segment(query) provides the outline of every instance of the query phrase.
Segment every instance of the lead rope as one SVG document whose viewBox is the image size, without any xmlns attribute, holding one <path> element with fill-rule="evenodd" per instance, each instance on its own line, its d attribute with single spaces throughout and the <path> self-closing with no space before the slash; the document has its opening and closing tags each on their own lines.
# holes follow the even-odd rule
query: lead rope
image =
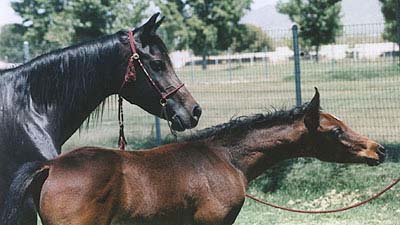
<svg viewBox="0 0 400 225">
<path fill-rule="evenodd" d="M 160 101 L 161 107 L 161 114 L 167 121 L 170 131 L 177 141 L 177 134 L 172 128 L 170 122 L 168 118 L 166 106 L 167 104 L 166 99 L 174 94 L 185 85 L 182 83 L 171 91 L 166 93 L 162 93 L 160 89 L 150 75 L 143 64 L 138 53 L 137 54 L 136 48 L 134 42 L 133 32 L 129 30 L 128 34 L 130 46 L 133 55 L 129 59 L 127 69 L 124 80 L 120 88 L 119 94 L 125 85 L 125 84 L 131 81 L 136 81 L 136 71 L 134 63 L 136 61 L 144 73 L 147 81 L 161 97 Z M 124 126 L 123 111 L 122 102 L 123 100 L 121 95 L 119 95 L 118 104 L 118 110 L 119 132 L 119 136 L 118 145 L 121 150 L 124 150 L 127 145 L 127 142 L 124 135 Z"/>
<path fill-rule="evenodd" d="M 126 146 L 127 146 L 127 142 L 124 133 L 124 125 L 123 108 L 123 104 L 122 106 L 123 100 L 121 95 L 118 95 L 118 115 L 119 129 L 119 133 L 118 146 L 120 150 L 125 150 Z"/>
<path fill-rule="evenodd" d="M 127 143 L 124 133 L 124 125 L 123 106 L 123 99 L 119 94 L 118 99 L 118 113 L 119 131 L 118 146 L 120 150 L 125 150 Z M 165 116 L 164 117 L 167 121 L 167 123 L 171 133 L 174 137 L 175 141 L 177 141 L 177 133 L 176 131 L 172 129 L 170 120 L 169 120 L 167 112 L 166 102 L 164 101 L 160 101 L 161 107 L 161 117 Z"/>
<path fill-rule="evenodd" d="M 400 178 L 398 178 L 395 180 L 385 188 L 381 191 L 374 195 L 362 201 L 349 206 L 337 209 L 327 210 L 303 210 L 288 208 L 283 206 L 279 206 L 260 199 L 250 194 L 246 193 L 246 197 L 247 197 L 255 201 L 266 205 L 275 208 L 291 212 L 309 214 L 321 214 L 334 213 L 348 210 L 365 204 L 377 198 L 389 190 L 398 183 L 400 182 Z"/>
<path fill-rule="evenodd" d="M 166 101 L 160 101 L 161 107 L 161 117 L 164 117 L 167 121 L 168 126 L 171 133 L 174 137 L 175 141 L 177 141 L 177 133 L 176 131 L 172 129 L 170 120 L 169 120 L 167 112 Z"/>
</svg>

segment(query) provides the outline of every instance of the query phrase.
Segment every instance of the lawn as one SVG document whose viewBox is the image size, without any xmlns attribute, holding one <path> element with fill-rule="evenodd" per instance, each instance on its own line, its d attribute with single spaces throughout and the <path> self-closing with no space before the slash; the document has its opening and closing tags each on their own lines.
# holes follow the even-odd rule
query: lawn
<svg viewBox="0 0 400 225">
<path fill-rule="evenodd" d="M 398 142 L 400 130 L 400 80 L 400 67 L 394 64 L 391 59 L 381 59 L 372 61 L 348 59 L 344 61 L 315 63 L 306 61 L 302 63 L 301 89 L 303 102 L 309 101 L 314 93 L 314 86 L 319 88 L 321 96 L 321 105 L 323 109 L 334 114 L 343 119 L 354 129 L 379 141 L 388 142 Z M 225 122 L 234 116 L 265 112 L 274 108 L 290 108 L 296 103 L 295 86 L 293 76 L 293 66 L 291 62 L 276 64 L 261 62 L 236 64 L 232 66 L 224 65 L 209 65 L 208 70 L 203 70 L 198 66 L 180 68 L 177 72 L 188 88 L 203 108 L 203 114 L 197 129 L 203 128 Z M 85 144 L 92 144 L 103 145 L 117 139 L 118 132 L 116 102 L 115 97 L 111 97 L 106 105 L 101 122 L 92 119 L 89 129 L 84 128 L 70 139 L 63 148 L 68 148 Z M 149 115 L 137 107 L 124 103 L 125 111 L 126 131 L 129 139 L 147 139 L 155 136 L 154 117 Z M 162 121 L 162 135 L 167 135 L 169 131 L 166 123 Z"/>
<path fill-rule="evenodd" d="M 270 182 L 276 178 L 273 173 L 268 173 L 251 184 L 250 192 L 262 198 L 267 199 L 271 202 L 299 209 L 327 209 L 340 208 L 365 199 L 382 189 L 398 176 L 399 176 L 400 164 L 392 162 L 385 163 L 377 167 L 370 167 L 363 165 L 352 165 L 348 166 L 336 164 L 329 164 L 316 161 L 306 163 L 300 162 L 291 165 L 289 170 L 287 164 L 277 168 L 287 171 L 280 178 L 278 172 L 278 181 Z M 371 225 L 379 224 L 390 225 L 398 225 L 400 216 L 400 186 L 395 186 L 393 189 L 386 193 L 378 199 L 372 202 L 354 209 L 344 212 L 329 214 L 312 215 L 291 213 L 261 205 L 251 200 L 247 199 L 243 208 L 235 224 L 236 225 L 262 224 L 263 225 L 275 224 L 310 225 L 334 224 Z M 267 191 L 276 182 L 278 182 L 278 188 Z"/>
</svg>

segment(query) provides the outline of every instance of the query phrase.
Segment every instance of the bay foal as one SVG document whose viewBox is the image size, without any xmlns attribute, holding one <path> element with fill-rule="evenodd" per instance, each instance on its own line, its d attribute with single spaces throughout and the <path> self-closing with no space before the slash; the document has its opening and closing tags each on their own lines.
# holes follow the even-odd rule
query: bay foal
<svg viewBox="0 0 400 225">
<path fill-rule="evenodd" d="M 44 225 L 105 225 L 112 224 L 169 225 L 228 225 L 233 224 L 244 202 L 247 184 L 271 166 L 283 160 L 298 157 L 314 157 L 324 161 L 346 163 L 365 163 L 376 166 L 384 160 L 384 149 L 380 144 L 354 132 L 343 122 L 331 114 L 320 111 L 319 95 L 317 90 L 315 96 L 309 104 L 287 111 L 279 111 L 265 115 L 260 114 L 248 117 L 241 117 L 224 124 L 207 129 L 186 142 L 169 144 L 149 150 L 127 152 L 96 147 L 86 147 L 78 149 L 46 163 L 29 163 L 20 169 L 10 191 L 6 212 L 2 219 L 4 225 L 13 225 L 24 197 L 29 194 L 33 196 Z"/>
</svg>

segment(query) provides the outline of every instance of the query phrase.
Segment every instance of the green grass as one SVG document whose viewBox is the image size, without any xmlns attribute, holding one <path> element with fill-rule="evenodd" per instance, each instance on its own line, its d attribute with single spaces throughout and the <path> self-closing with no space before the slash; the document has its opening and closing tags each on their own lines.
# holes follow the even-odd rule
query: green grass
<svg viewBox="0 0 400 225">
<path fill-rule="evenodd" d="M 250 192 L 270 202 L 298 209 L 329 209 L 340 208 L 365 199 L 382 189 L 392 181 L 399 175 L 400 165 L 397 163 L 385 163 L 377 167 L 370 167 L 363 165 L 347 165 L 331 164 L 314 161 L 305 163 L 303 160 L 296 160 L 286 172 L 284 176 L 279 178 L 279 187 L 273 191 L 267 192 L 263 192 L 271 183 L 274 178 L 274 173 L 267 173 L 255 181 L 250 186 Z M 395 186 L 394 188 L 376 200 L 354 209 L 344 212 L 329 214 L 312 215 L 287 212 L 262 205 L 251 200 L 247 199 L 243 208 L 236 221 L 235 225 L 262 224 L 291 224 L 295 225 L 302 224 L 306 225 L 315 224 L 356 224 L 369 225 L 373 224 L 398 225 L 400 216 L 399 198 L 400 196 L 400 186 Z M 281 166 L 280 169 L 285 169 L 285 166 Z"/>
<path fill-rule="evenodd" d="M 313 95 L 313 87 L 318 86 L 321 96 L 321 105 L 324 110 L 336 114 L 357 131 L 383 143 L 389 150 L 389 162 L 377 167 L 370 167 L 363 165 L 352 165 L 348 166 L 324 163 L 312 160 L 298 160 L 285 162 L 269 171 L 250 185 L 250 192 L 273 203 L 304 209 L 317 209 L 322 207 L 337 208 L 365 198 L 381 189 L 399 175 L 400 167 L 400 138 L 400 67 L 393 64 L 392 60 L 379 59 L 374 61 L 361 61 L 347 60 L 335 62 L 303 62 L 301 80 L 303 101 L 308 101 Z M 295 89 L 292 63 L 278 64 L 256 62 L 231 66 L 232 70 L 226 65 L 209 66 L 207 70 L 202 70 L 199 66 L 182 68 L 176 71 L 203 108 L 203 114 L 198 129 L 225 122 L 233 116 L 245 115 L 263 112 L 267 109 L 284 107 L 289 108 L 295 104 Z M 346 212 L 326 215 L 307 215 L 290 213 L 267 207 L 247 199 L 235 225 L 264 225 L 273 224 L 310 225 L 314 224 L 323 225 L 349 224 L 354 225 L 369 225 L 374 224 L 399 225 L 400 211 L 400 185 L 377 200 L 358 208 Z M 66 150 L 77 146 L 90 145 L 116 146 L 118 135 L 118 127 L 116 111 L 116 102 L 112 100 L 105 112 L 101 123 L 95 123 L 75 134 L 63 147 Z M 154 146 L 154 118 L 135 106 L 124 104 L 126 134 L 130 149 L 146 148 Z M 162 122 L 162 136 L 168 135 L 168 127 Z"/>
<path fill-rule="evenodd" d="M 400 130 L 400 81 L 400 67 L 394 64 L 392 60 L 379 59 L 375 61 L 362 61 L 346 60 L 333 63 L 324 61 L 317 63 L 306 61 L 302 63 L 302 74 L 301 81 L 303 102 L 310 100 L 314 93 L 313 87 L 317 86 L 320 91 L 322 108 L 340 117 L 357 131 L 379 141 L 390 142 L 398 142 Z M 295 104 L 295 85 L 293 80 L 286 78 L 293 77 L 293 63 L 276 64 L 258 62 L 253 64 L 247 63 L 232 66 L 233 70 L 229 72 L 227 64 L 209 66 L 207 70 L 202 70 L 200 66 L 182 68 L 176 71 L 203 109 L 203 115 L 196 130 L 228 121 L 232 116 L 237 116 L 263 112 L 267 109 L 284 107 L 289 108 Z M 104 145 L 111 142 L 116 142 L 118 133 L 116 101 L 110 101 L 102 122 L 74 135 L 63 148 L 69 148 L 85 144 L 91 144 Z M 134 138 L 139 139 L 154 137 L 154 117 L 135 106 L 125 103 L 124 108 L 128 142 Z M 162 136 L 168 135 L 169 130 L 165 122 L 162 122 Z"/>
</svg>

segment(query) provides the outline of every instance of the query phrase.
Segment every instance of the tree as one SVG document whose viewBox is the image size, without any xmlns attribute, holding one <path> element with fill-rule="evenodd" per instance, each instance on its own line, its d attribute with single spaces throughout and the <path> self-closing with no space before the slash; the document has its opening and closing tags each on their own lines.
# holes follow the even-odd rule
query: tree
<svg viewBox="0 0 400 225">
<path fill-rule="evenodd" d="M 155 2 L 162 12 L 168 19 L 164 25 L 165 31 L 165 39 L 167 39 L 167 43 L 173 43 L 175 49 L 183 49 L 189 47 L 195 54 L 203 56 L 203 68 L 206 68 L 206 57 L 216 51 L 225 50 L 229 48 L 239 33 L 239 21 L 244 14 L 249 8 L 252 0 L 218 0 L 220 1 L 206 0 L 199 1 L 193 0 L 156 0 Z"/>
<path fill-rule="evenodd" d="M 256 52 L 265 51 L 266 49 L 271 50 L 273 49 L 272 42 L 271 38 L 259 27 L 253 25 L 247 24 L 243 25 L 240 25 L 240 29 L 241 31 L 238 36 L 234 40 L 231 46 L 231 49 L 235 52 Z"/>
<path fill-rule="evenodd" d="M 382 4 L 381 10 L 384 16 L 385 20 L 385 29 L 383 35 L 383 39 L 397 43 L 398 43 L 400 49 L 400 5 L 399 0 L 379 0 Z"/>
<path fill-rule="evenodd" d="M 277 4 L 277 8 L 280 13 L 287 14 L 293 22 L 297 23 L 300 27 L 299 36 L 305 47 L 315 47 L 316 55 L 316 61 L 318 61 L 318 53 L 321 45 L 335 42 L 335 37 L 341 32 L 342 28 L 340 20 L 341 5 L 337 3 L 341 0 L 290 0 L 287 2 L 283 2 L 282 0 Z"/>
<path fill-rule="evenodd" d="M 9 24 L 2 27 L 1 26 L 0 37 L 0 59 L 10 62 L 23 62 L 23 33 L 25 32 L 25 28 L 22 25 L 18 24 Z"/>
<path fill-rule="evenodd" d="M 31 46 L 35 46 L 47 50 L 66 46 L 73 43 L 95 38 L 107 34 L 114 32 L 122 28 L 126 29 L 131 28 L 137 25 L 144 19 L 146 10 L 149 5 L 149 1 L 145 0 L 55 0 L 51 1 L 45 0 L 24 0 L 12 2 L 12 7 L 23 19 L 23 23 L 27 28 L 24 37 L 30 42 Z"/>
</svg>

